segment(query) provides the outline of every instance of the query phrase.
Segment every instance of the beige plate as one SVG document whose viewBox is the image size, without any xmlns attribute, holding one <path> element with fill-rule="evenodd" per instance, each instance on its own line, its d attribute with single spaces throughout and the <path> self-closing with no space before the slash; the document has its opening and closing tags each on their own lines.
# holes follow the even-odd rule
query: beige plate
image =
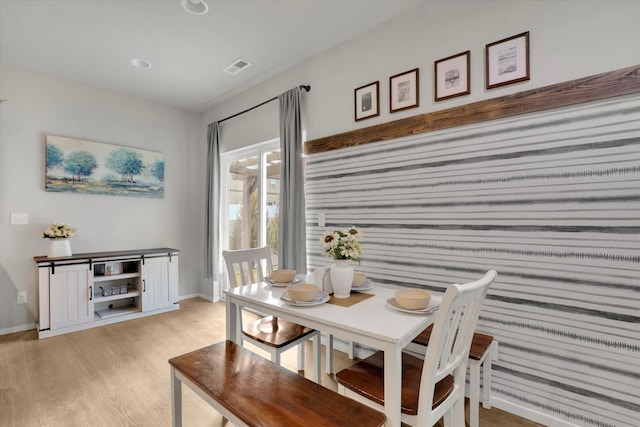
<svg viewBox="0 0 640 427">
<path fill-rule="evenodd" d="M 289 305 L 296 306 L 311 306 L 323 304 L 329 301 L 330 297 L 328 293 L 324 292 L 319 292 L 315 299 L 312 301 L 307 302 L 299 301 L 292 300 L 286 292 L 279 298 L 284 302 Z"/>
<path fill-rule="evenodd" d="M 301 279 L 297 278 L 296 278 L 291 282 L 277 282 L 272 278 L 269 276 L 265 278 L 265 281 L 271 285 L 277 287 L 285 287 L 290 285 L 293 284 L 301 283 L 302 281 Z"/>
<path fill-rule="evenodd" d="M 396 301 L 395 298 L 391 298 L 387 299 L 387 305 L 396 310 L 403 312 L 415 314 L 430 314 L 438 310 L 440 303 L 440 298 L 434 299 L 433 296 L 427 307 L 422 309 L 416 310 L 412 310 L 401 307 Z"/>
<path fill-rule="evenodd" d="M 364 284 L 362 286 L 358 287 L 354 287 L 352 286 L 351 290 L 355 292 L 365 292 L 370 290 L 374 288 L 373 287 L 372 282 L 368 279 L 366 279 Z"/>
</svg>

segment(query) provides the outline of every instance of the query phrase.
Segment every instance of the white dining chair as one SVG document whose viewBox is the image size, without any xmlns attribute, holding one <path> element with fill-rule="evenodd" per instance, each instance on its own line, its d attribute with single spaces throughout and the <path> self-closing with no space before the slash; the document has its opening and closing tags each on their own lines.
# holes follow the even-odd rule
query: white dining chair
<svg viewBox="0 0 640 427">
<path fill-rule="evenodd" d="M 308 339 L 313 339 L 313 364 L 315 381 L 320 383 L 321 358 L 320 353 L 320 335 L 317 331 L 289 321 L 272 316 L 266 316 L 244 325 L 242 318 L 242 310 L 238 310 L 237 323 L 241 325 L 242 335 L 241 339 L 269 353 L 271 360 L 279 366 L 281 362 L 281 354 L 294 347 L 298 346 L 298 370 L 304 370 L 305 359 L 304 344 Z M 226 250 L 222 252 L 228 274 L 230 287 L 261 282 L 273 271 L 273 263 L 271 257 L 271 249 L 266 246 L 264 247 L 240 250 Z"/>
<path fill-rule="evenodd" d="M 424 360 L 403 352 L 402 379 L 401 415 L 402 422 L 419 427 L 431 427 L 443 417 L 446 427 L 465 427 L 464 403 L 466 370 L 471 343 L 481 308 L 489 286 L 498 274 L 492 269 L 480 279 L 463 285 L 453 284 L 448 287 L 438 310 Z M 348 368 L 337 373 L 338 392 L 382 411 L 384 403 L 384 353 L 380 351 Z"/>
</svg>

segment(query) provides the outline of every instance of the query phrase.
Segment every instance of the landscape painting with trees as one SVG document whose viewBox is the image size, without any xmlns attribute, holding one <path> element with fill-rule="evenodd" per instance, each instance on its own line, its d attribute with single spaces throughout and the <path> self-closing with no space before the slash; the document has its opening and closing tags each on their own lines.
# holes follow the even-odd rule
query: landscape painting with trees
<svg viewBox="0 0 640 427">
<path fill-rule="evenodd" d="M 63 137 L 46 135 L 46 180 L 45 187 L 46 191 L 65 192 L 158 198 L 164 198 L 164 155 L 161 153 Z"/>
</svg>

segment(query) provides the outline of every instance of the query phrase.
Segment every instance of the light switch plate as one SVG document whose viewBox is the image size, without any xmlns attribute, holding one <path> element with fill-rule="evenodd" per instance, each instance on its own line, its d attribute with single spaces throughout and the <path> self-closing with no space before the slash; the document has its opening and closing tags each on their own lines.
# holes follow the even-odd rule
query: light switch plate
<svg viewBox="0 0 640 427">
<path fill-rule="evenodd" d="M 11 215 L 11 225 L 27 225 L 28 223 L 28 213 L 24 212 L 12 212 Z"/>
<path fill-rule="evenodd" d="M 324 227 L 325 225 L 325 214 L 324 212 L 320 212 L 319 214 L 318 212 L 318 226 L 320 227 Z"/>
<path fill-rule="evenodd" d="M 27 302 L 27 292 L 25 291 L 21 291 L 17 293 L 17 304 L 26 304 Z"/>
</svg>

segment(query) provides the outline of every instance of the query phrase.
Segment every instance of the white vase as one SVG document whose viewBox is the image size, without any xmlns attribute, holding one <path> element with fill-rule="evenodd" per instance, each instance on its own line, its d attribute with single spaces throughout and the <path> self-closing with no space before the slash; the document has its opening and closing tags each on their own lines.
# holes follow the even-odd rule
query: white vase
<svg viewBox="0 0 640 427">
<path fill-rule="evenodd" d="M 50 239 L 50 245 L 49 250 L 48 257 L 53 258 L 71 256 L 72 254 L 70 243 L 70 239 L 66 238 L 61 239 Z"/>
<path fill-rule="evenodd" d="M 330 274 L 331 282 L 335 298 L 349 298 L 351 290 L 354 272 L 349 260 L 335 260 L 330 269 Z"/>
</svg>

